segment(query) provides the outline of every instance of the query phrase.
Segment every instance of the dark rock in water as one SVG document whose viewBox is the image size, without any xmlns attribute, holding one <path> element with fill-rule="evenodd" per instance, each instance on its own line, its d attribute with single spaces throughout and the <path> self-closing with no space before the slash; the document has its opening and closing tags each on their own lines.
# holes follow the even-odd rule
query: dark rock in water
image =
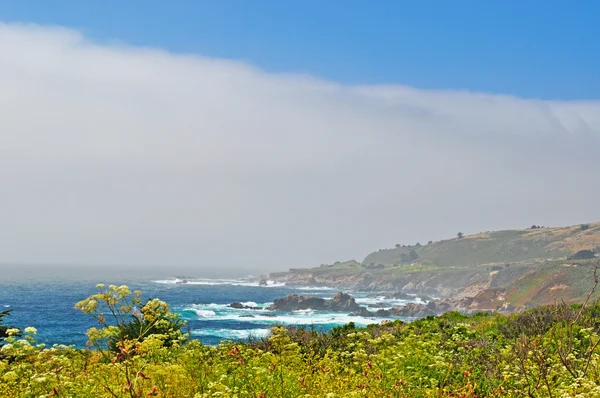
<svg viewBox="0 0 600 398">
<path fill-rule="evenodd" d="M 192 277 L 184 276 L 176 276 L 175 278 L 176 280 L 175 284 L 185 284 L 189 283 L 189 279 L 193 279 Z"/>
<path fill-rule="evenodd" d="M 262 313 L 264 314 L 260 314 L 260 316 L 267 317 L 276 317 L 276 315 L 274 314 L 266 313 Z"/>
<path fill-rule="evenodd" d="M 267 285 L 267 280 L 263 279 L 262 278 L 259 282 L 259 286 L 267 286 L 268 284 Z"/>
<path fill-rule="evenodd" d="M 236 302 L 234 302 L 230 304 L 229 303 L 228 307 L 238 309 L 259 309 L 259 307 L 249 306 L 243 305 L 242 303 Z"/>
<path fill-rule="evenodd" d="M 396 292 L 394 293 L 385 295 L 386 300 L 387 299 L 406 300 L 414 300 L 415 298 L 415 296 L 414 295 L 410 295 L 404 292 Z"/>
<path fill-rule="evenodd" d="M 383 308 L 391 306 L 387 303 L 383 302 L 381 303 L 377 303 L 369 304 L 368 307 L 371 308 Z"/>
<path fill-rule="evenodd" d="M 354 298 L 350 295 L 342 292 L 338 292 L 329 302 L 329 309 L 335 311 L 357 311 L 363 308 L 357 304 Z"/>
<path fill-rule="evenodd" d="M 268 309 L 270 310 L 285 311 L 308 310 L 306 309 L 329 311 L 357 311 L 363 308 L 358 305 L 353 297 L 346 293 L 338 292 L 332 299 L 328 300 L 314 296 L 306 296 L 295 294 L 290 294 L 283 298 L 277 299 Z"/>
<path fill-rule="evenodd" d="M 430 301 L 433 299 L 432 298 L 426 295 L 422 294 L 418 295 L 410 294 L 400 291 L 394 293 L 388 294 L 387 293 L 384 297 L 387 299 L 411 300 L 415 300 L 418 296 L 422 301 Z"/>
<path fill-rule="evenodd" d="M 404 306 L 397 306 L 393 308 L 389 309 L 380 309 L 373 314 L 378 317 L 401 317 L 422 318 L 431 315 L 436 315 L 435 307 L 428 305 L 414 303 L 410 303 Z"/>
<path fill-rule="evenodd" d="M 243 314 L 245 315 L 241 315 L 238 317 L 251 318 L 255 318 L 255 316 L 253 315 L 247 314 Z"/>
<path fill-rule="evenodd" d="M 276 299 L 272 305 L 268 308 L 269 310 L 286 311 L 291 311 L 311 309 L 316 310 L 324 310 L 329 309 L 326 299 L 314 296 L 306 296 L 295 294 L 290 294 L 283 298 Z"/>
<path fill-rule="evenodd" d="M 360 309 L 349 314 L 351 316 L 369 317 L 373 317 L 376 315 L 362 306 Z"/>
<path fill-rule="evenodd" d="M 375 316 L 380 317 L 389 317 L 391 315 L 390 310 L 387 310 L 381 309 L 375 312 Z"/>
</svg>

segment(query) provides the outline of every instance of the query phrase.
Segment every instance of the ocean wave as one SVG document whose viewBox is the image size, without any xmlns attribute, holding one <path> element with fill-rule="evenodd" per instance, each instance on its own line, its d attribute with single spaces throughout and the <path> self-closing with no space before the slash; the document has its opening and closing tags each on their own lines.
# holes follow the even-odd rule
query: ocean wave
<svg viewBox="0 0 600 398">
<path fill-rule="evenodd" d="M 367 318 L 356 316 L 351 316 L 347 314 L 333 313 L 326 313 L 320 314 L 312 313 L 302 314 L 296 315 L 295 313 L 291 315 L 281 315 L 273 317 L 250 318 L 250 322 L 254 321 L 264 323 L 290 325 L 306 326 L 315 325 L 343 325 L 352 322 L 361 325 L 366 325 L 376 323 L 380 321 L 375 318 Z"/>
<path fill-rule="evenodd" d="M 205 337 L 214 337 L 226 340 L 242 340 L 250 338 L 264 338 L 270 336 L 270 329 L 258 328 L 252 329 L 195 329 L 190 332 L 192 336 Z"/>
<path fill-rule="evenodd" d="M 414 298 L 408 299 L 388 299 L 384 296 L 380 296 L 376 297 L 358 297 L 354 300 L 360 305 L 368 307 L 374 306 L 378 309 L 388 309 L 399 306 L 404 306 L 410 303 L 428 304 L 420 298 L 415 296 Z"/>
<path fill-rule="evenodd" d="M 326 291 L 339 290 L 336 288 L 328 287 L 324 286 L 320 287 L 310 286 L 307 286 L 303 287 L 299 287 L 295 288 L 296 290 L 315 291 Z"/>
<path fill-rule="evenodd" d="M 218 279 L 196 278 L 188 278 L 184 279 L 180 278 L 168 278 L 170 279 L 156 280 L 151 281 L 154 283 L 160 284 L 193 285 L 222 286 L 222 285 L 237 286 L 260 287 L 282 287 L 286 286 L 285 283 L 281 283 L 270 280 L 266 280 L 265 284 L 261 284 L 257 281 L 251 281 L 244 279 Z"/>
<path fill-rule="evenodd" d="M 241 302 L 241 304 L 247 307 L 259 307 L 259 306 L 256 302 L 252 301 L 248 301 L 244 302 Z"/>
<path fill-rule="evenodd" d="M 293 313 L 300 314 L 308 314 L 306 315 L 313 314 L 314 312 L 314 310 L 309 308 L 310 309 L 306 309 L 298 310 L 293 311 Z"/>
<path fill-rule="evenodd" d="M 361 325 L 366 325 L 379 322 L 382 318 L 368 318 L 356 316 L 351 316 L 345 313 L 322 312 L 318 312 L 310 310 L 303 310 L 286 313 L 270 311 L 252 310 L 243 310 L 225 309 L 221 311 L 202 310 L 191 308 L 187 308 L 183 310 L 182 316 L 184 319 L 210 322 L 215 321 L 229 321 L 275 325 L 279 324 L 304 326 L 315 325 L 342 325 L 352 322 Z"/>
<path fill-rule="evenodd" d="M 204 318 L 217 316 L 216 315 L 216 313 L 214 311 L 210 310 L 194 309 L 193 311 L 200 317 Z"/>
<path fill-rule="evenodd" d="M 384 303 L 389 301 L 390 300 L 386 300 L 384 296 L 379 296 L 381 297 L 355 297 L 355 301 L 359 304 L 365 305 L 376 304 Z"/>
<path fill-rule="evenodd" d="M 251 315 L 255 315 L 265 311 L 260 309 L 266 307 L 270 303 L 259 304 L 252 302 L 248 302 L 244 305 L 252 304 L 256 307 L 252 309 L 244 308 L 232 308 L 227 304 L 194 304 L 186 306 L 174 307 L 175 312 L 179 313 L 184 319 L 213 320 L 218 320 L 230 318 L 235 320 L 237 316 L 242 319 Z"/>
</svg>

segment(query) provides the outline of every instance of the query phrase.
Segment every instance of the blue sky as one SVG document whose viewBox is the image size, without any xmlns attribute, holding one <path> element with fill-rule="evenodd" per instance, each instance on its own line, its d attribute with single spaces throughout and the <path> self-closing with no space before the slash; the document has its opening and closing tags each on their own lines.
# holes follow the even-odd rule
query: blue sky
<svg viewBox="0 0 600 398">
<path fill-rule="evenodd" d="M 304 73 L 347 84 L 398 84 L 427 89 L 469 90 L 545 99 L 595 99 L 600 98 L 600 1 L 378 1 L 198 1 L 106 1 L 87 2 L 75 0 L 37 1 L 0 1 L 0 20 L 7 22 L 27 22 L 65 26 L 79 30 L 92 40 L 103 42 L 121 41 L 129 44 L 163 48 L 171 52 L 193 53 L 245 61 L 270 72 Z"/>
</svg>

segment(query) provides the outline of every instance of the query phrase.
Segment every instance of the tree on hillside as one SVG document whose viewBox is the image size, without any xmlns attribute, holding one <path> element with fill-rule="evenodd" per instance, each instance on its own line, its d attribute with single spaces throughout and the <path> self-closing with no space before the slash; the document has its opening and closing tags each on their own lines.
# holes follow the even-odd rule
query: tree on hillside
<svg viewBox="0 0 600 398">
<path fill-rule="evenodd" d="M 460 239 L 464 237 L 464 234 L 462 232 L 458 232 L 457 234 L 457 238 Z"/>
<path fill-rule="evenodd" d="M 405 263 L 411 262 L 417 259 L 418 257 L 418 255 L 415 250 L 411 250 L 407 253 L 402 253 L 400 257 L 400 260 Z"/>
</svg>

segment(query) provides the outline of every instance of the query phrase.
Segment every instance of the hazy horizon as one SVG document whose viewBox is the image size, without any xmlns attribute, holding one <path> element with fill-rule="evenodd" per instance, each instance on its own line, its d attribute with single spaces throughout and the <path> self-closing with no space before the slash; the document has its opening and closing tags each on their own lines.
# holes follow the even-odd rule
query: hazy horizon
<svg viewBox="0 0 600 398">
<path fill-rule="evenodd" d="M 198 54 L 182 54 L 160 48 L 93 41 L 72 28 L 0 22 L 0 126 L 2 140 L 0 144 L 0 263 L 113 264 L 200 269 L 197 274 L 236 275 L 311 266 L 354 258 L 360 261 L 369 253 L 380 248 L 451 238 L 459 231 L 466 234 L 489 230 L 525 228 L 533 224 L 557 226 L 597 221 L 600 185 L 594 182 L 600 169 L 600 100 L 542 100 L 464 90 L 426 90 L 395 83 L 367 85 L 341 83 L 307 74 L 269 72 L 247 62 Z"/>
</svg>

